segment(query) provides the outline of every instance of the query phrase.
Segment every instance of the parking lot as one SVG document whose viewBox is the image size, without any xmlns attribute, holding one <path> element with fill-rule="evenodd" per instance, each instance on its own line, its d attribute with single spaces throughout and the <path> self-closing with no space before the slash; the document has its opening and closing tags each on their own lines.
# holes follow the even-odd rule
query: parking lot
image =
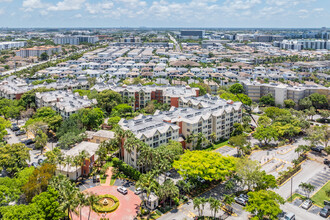
<svg viewBox="0 0 330 220">
<path fill-rule="evenodd" d="M 315 205 L 312 205 L 311 207 L 306 210 L 306 211 L 312 214 L 319 215 L 319 213 L 321 210 L 321 208 Z M 302 209 L 301 211 L 304 211 L 305 209 L 304 210 L 301 206 L 303 202 L 303 200 L 299 199 L 295 199 L 292 203 L 293 205 L 298 207 Z"/>
<path fill-rule="evenodd" d="M 237 150 L 238 149 L 234 148 L 228 146 L 224 146 L 215 150 L 214 151 L 219 153 L 225 156 L 235 156 L 233 155 L 237 154 Z"/>
<path fill-rule="evenodd" d="M 82 180 L 78 182 L 77 181 L 77 185 L 80 190 L 80 191 L 84 191 L 84 190 L 97 186 L 101 185 L 100 184 L 100 182 L 95 182 L 94 184 L 92 177 L 90 177 L 90 178 Z"/>
</svg>

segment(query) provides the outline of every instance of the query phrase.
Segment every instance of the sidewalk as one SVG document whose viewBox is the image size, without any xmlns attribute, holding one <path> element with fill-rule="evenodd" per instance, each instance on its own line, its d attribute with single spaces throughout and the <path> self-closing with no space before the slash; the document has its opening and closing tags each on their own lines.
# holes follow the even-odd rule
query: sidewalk
<svg viewBox="0 0 330 220">
<path fill-rule="evenodd" d="M 111 181 L 112 173 L 112 168 L 114 167 L 109 167 L 107 171 L 106 170 L 107 179 L 106 177 L 106 182 L 103 184 L 100 185 L 104 186 L 109 186 Z"/>
</svg>

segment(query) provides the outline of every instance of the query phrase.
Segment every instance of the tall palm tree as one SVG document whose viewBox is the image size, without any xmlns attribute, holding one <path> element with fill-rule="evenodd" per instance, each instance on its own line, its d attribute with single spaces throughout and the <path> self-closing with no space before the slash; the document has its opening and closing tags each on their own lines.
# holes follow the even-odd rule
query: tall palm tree
<svg viewBox="0 0 330 220">
<path fill-rule="evenodd" d="M 78 166 L 80 163 L 79 155 L 75 155 L 77 156 L 74 156 L 72 161 L 72 165 L 74 165 L 76 169 L 75 168 L 76 172 L 75 170 L 76 174 L 76 178 L 75 178 L 77 182 L 78 176 Z"/>
<path fill-rule="evenodd" d="M 142 174 L 139 179 L 136 183 L 136 187 L 141 189 L 146 190 L 146 198 L 143 199 L 145 203 L 145 199 L 148 198 L 149 198 L 151 192 L 156 190 L 158 188 L 158 184 L 154 178 L 154 176 L 150 172 L 146 174 Z"/>
<path fill-rule="evenodd" d="M 85 161 L 88 160 L 89 160 L 90 156 L 88 152 L 86 150 L 82 150 L 84 151 L 79 152 L 78 156 L 81 167 L 81 176 L 83 176 L 83 166 L 85 165 Z"/>
<path fill-rule="evenodd" d="M 213 210 L 214 216 L 215 219 L 216 217 L 216 215 L 218 211 L 219 211 L 221 207 L 221 203 L 220 200 L 214 199 L 212 201 L 211 199 L 210 206 L 211 210 Z"/>
<path fill-rule="evenodd" d="M 206 198 L 202 197 L 200 198 L 201 206 L 201 214 L 203 215 L 204 208 L 208 200 Z"/>
<path fill-rule="evenodd" d="M 77 201 L 79 208 L 79 212 L 80 220 L 82 220 L 82 214 L 81 212 L 83 207 L 87 205 L 87 198 L 85 193 L 80 192 L 80 193 L 77 194 Z"/>
<path fill-rule="evenodd" d="M 90 215 L 92 207 L 97 203 L 99 199 L 98 198 L 96 194 L 91 193 L 91 194 L 88 195 L 87 200 L 87 204 L 89 207 L 89 209 L 88 220 L 90 219 Z"/>
<path fill-rule="evenodd" d="M 198 133 L 197 138 L 197 142 L 196 147 L 197 149 L 201 149 L 202 145 L 206 142 L 208 141 L 203 133 Z"/>
<path fill-rule="evenodd" d="M 69 168 L 72 163 L 73 159 L 70 155 L 68 155 L 66 156 L 64 161 L 66 166 L 67 166 L 67 176 L 69 176 Z"/>
<path fill-rule="evenodd" d="M 179 190 L 178 188 L 172 180 L 166 180 L 164 183 L 165 186 L 166 184 L 167 193 L 168 191 L 168 196 L 170 200 L 170 205 L 171 207 L 171 202 L 173 198 L 176 198 L 179 194 Z"/>
<path fill-rule="evenodd" d="M 124 148 L 126 151 L 128 155 L 128 162 L 126 163 L 130 164 L 131 160 L 131 154 L 135 147 L 137 143 L 136 139 L 132 137 L 131 137 L 127 139 L 126 139 L 124 143 Z"/>
<path fill-rule="evenodd" d="M 193 199 L 193 208 L 198 210 L 198 215 L 201 216 L 201 202 L 200 198 L 197 197 Z"/>
</svg>

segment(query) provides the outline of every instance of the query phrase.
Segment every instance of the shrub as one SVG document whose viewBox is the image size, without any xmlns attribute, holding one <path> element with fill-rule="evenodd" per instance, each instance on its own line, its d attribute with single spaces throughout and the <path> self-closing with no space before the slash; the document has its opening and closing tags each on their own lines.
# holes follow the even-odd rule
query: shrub
<svg viewBox="0 0 330 220">
<path fill-rule="evenodd" d="M 109 207 L 103 207 L 102 205 L 96 204 L 93 205 L 93 210 L 96 212 L 109 212 L 107 213 L 115 211 L 119 206 L 119 201 L 116 197 L 112 195 L 106 194 L 107 195 L 102 195 L 98 196 L 99 200 L 103 198 L 109 198 L 113 200 L 115 202 L 113 206 Z"/>
<path fill-rule="evenodd" d="M 126 175 L 132 179 L 137 181 L 139 178 L 141 174 L 141 173 L 129 165 L 125 163 L 117 158 L 113 158 L 112 160 L 113 162 L 113 166 L 117 168 Z"/>
</svg>

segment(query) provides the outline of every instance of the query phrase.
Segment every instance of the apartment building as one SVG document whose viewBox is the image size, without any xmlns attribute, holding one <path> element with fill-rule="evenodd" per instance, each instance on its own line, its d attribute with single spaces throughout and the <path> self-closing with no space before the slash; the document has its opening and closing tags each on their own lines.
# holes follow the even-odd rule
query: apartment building
<svg viewBox="0 0 330 220">
<path fill-rule="evenodd" d="M 19 41 L 15 42 L 9 41 L 11 42 L 0 42 L 0 50 L 5 50 L 14 48 L 18 48 L 26 46 L 27 42 L 26 44 L 26 41 Z"/>
<path fill-rule="evenodd" d="M 228 138 L 233 130 L 234 123 L 240 123 L 242 118 L 242 104 L 238 102 L 227 101 L 214 96 L 206 95 L 205 96 L 195 97 L 180 98 L 179 103 L 179 107 L 172 106 L 170 110 L 165 112 L 157 111 L 152 115 L 147 116 L 141 115 L 133 119 L 129 120 L 122 119 L 118 124 L 125 130 L 129 130 L 133 132 L 137 138 L 152 147 L 157 147 L 172 140 L 180 142 L 184 148 L 191 148 L 196 144 L 196 140 L 188 144 L 186 140 L 190 134 L 195 134 L 202 133 L 210 142 L 214 133 L 216 141 L 222 138 Z M 134 167 L 137 167 L 138 152 L 135 148 L 130 154 L 124 150 L 125 163 L 128 163 Z"/>
<path fill-rule="evenodd" d="M 322 86 L 309 85 L 293 86 L 282 84 L 273 83 L 269 84 L 264 84 L 257 82 L 253 81 L 253 82 L 247 80 L 242 82 L 245 92 L 254 102 L 258 102 L 261 97 L 270 94 L 275 98 L 275 104 L 284 106 L 284 100 L 288 99 L 292 99 L 294 102 L 298 104 L 300 99 L 304 98 L 314 93 L 319 93 L 325 95 L 329 101 L 330 99 L 330 89 Z"/>
<path fill-rule="evenodd" d="M 306 39 L 304 40 L 284 40 L 280 42 L 274 42 L 273 46 L 279 47 L 282 49 L 298 50 L 299 51 L 305 49 L 316 49 L 314 50 L 323 49 L 330 49 L 330 41 L 326 40 L 314 40 Z"/>
<path fill-rule="evenodd" d="M 161 103 L 166 103 L 172 106 L 178 107 L 178 103 L 179 97 L 194 97 L 199 96 L 199 88 L 192 88 L 189 86 L 159 86 L 153 85 L 149 86 L 135 85 L 125 85 L 119 86 L 113 85 L 97 84 L 90 89 L 94 89 L 99 92 L 107 89 L 112 90 L 121 94 L 124 101 L 132 105 L 135 111 L 146 107 L 149 101 L 156 100 Z"/>
<path fill-rule="evenodd" d="M 44 53 L 48 54 L 50 56 L 53 54 L 61 52 L 61 46 L 35 46 L 37 47 L 27 48 L 23 48 L 16 52 L 16 56 L 19 56 L 24 58 L 27 57 L 40 57 L 41 54 Z"/>
<path fill-rule="evenodd" d="M 64 118 L 68 118 L 71 115 L 78 112 L 78 110 L 85 108 L 89 108 L 97 104 L 97 103 L 96 99 L 90 100 L 86 96 L 82 97 L 77 93 L 73 94 L 72 92 L 68 91 L 49 91 L 51 92 L 37 93 L 36 94 L 36 104 L 37 108 L 44 107 L 50 107 L 58 113 Z"/>
</svg>

